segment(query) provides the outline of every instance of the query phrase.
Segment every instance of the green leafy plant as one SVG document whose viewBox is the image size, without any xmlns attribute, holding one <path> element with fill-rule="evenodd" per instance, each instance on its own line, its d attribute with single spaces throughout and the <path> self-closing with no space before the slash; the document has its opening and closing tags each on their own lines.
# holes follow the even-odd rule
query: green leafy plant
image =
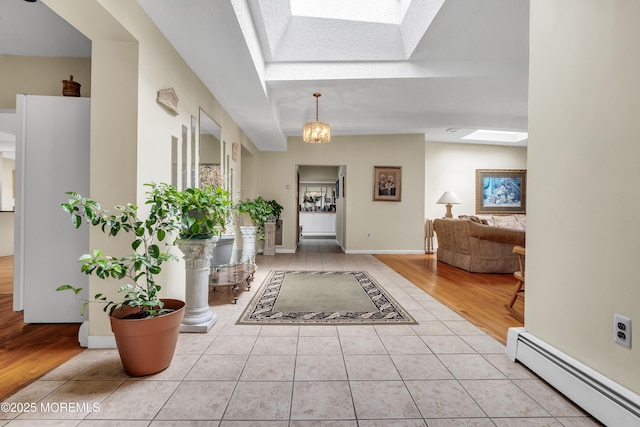
<svg viewBox="0 0 640 427">
<path fill-rule="evenodd" d="M 62 209 L 70 214 L 72 223 L 77 229 L 84 223 L 96 227 L 109 236 L 117 236 L 120 232 L 132 234 L 131 248 L 133 253 L 122 257 L 106 256 L 99 249 L 81 256 L 78 261 L 82 263 L 81 271 L 89 276 L 93 274 L 102 279 L 120 279 L 129 278 L 131 282 L 120 287 L 117 292 L 125 292 L 124 300 L 119 303 L 107 300 L 106 296 L 100 293 L 95 295 L 95 300 L 105 303 L 104 311 L 111 314 L 119 307 L 141 308 L 139 317 L 153 317 L 164 313 L 163 304 L 158 295 L 162 287 L 156 283 L 155 276 L 161 272 L 161 266 L 164 262 L 176 259 L 175 255 L 171 254 L 159 245 L 172 233 L 182 230 L 181 214 L 175 202 L 178 194 L 175 188 L 166 184 L 144 184 L 150 188 L 146 203 L 149 207 L 149 213 L 146 219 L 140 218 L 138 206 L 131 204 L 115 206 L 115 212 L 110 212 L 101 208 L 98 202 L 73 192 L 65 193 L 70 196 L 68 202 L 61 205 Z M 60 286 L 56 290 L 71 290 L 77 294 L 82 290 L 67 284 Z M 87 302 L 82 305 L 83 313 Z"/>
<path fill-rule="evenodd" d="M 274 200 L 267 201 L 260 196 L 258 196 L 254 199 L 247 199 L 239 202 L 234 206 L 237 213 L 247 215 L 253 224 L 255 224 L 258 228 L 258 235 L 260 239 L 264 239 L 264 224 L 268 221 L 277 221 L 279 218 L 283 208 L 279 203 Z"/>
<path fill-rule="evenodd" d="M 219 236 L 224 229 L 228 220 L 232 203 L 229 193 L 221 187 L 214 188 L 207 186 L 201 189 L 197 188 L 189 188 L 181 192 L 175 192 L 175 197 L 172 202 L 180 212 L 182 226 L 180 233 L 180 239 L 203 238 L 208 238 L 214 235 Z"/>
<path fill-rule="evenodd" d="M 240 214 L 247 214 L 252 222 L 259 227 L 263 227 L 265 222 L 278 219 L 283 209 L 283 207 L 274 200 L 267 201 L 260 196 L 258 196 L 254 199 L 248 199 L 238 202 L 235 206 L 236 211 Z"/>
<path fill-rule="evenodd" d="M 274 200 L 270 200 L 268 203 L 270 204 L 272 211 L 272 216 L 274 220 L 274 221 L 278 221 L 283 210 L 283 206 L 278 203 L 278 202 Z"/>
</svg>

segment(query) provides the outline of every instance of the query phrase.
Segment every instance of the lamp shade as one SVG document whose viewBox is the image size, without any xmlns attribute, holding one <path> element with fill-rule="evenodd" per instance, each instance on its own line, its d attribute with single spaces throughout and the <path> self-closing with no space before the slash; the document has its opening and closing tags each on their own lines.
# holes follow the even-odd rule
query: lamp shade
<svg viewBox="0 0 640 427">
<path fill-rule="evenodd" d="M 317 121 L 305 123 L 303 130 L 303 141 L 310 143 L 324 143 L 329 142 L 331 138 L 330 129 L 330 125 L 327 123 Z"/>
<path fill-rule="evenodd" d="M 314 93 L 313 95 L 316 99 L 316 112 L 315 121 L 311 122 L 305 123 L 303 129 L 303 141 L 310 143 L 325 143 L 330 141 L 331 137 L 330 124 L 323 122 L 318 121 L 318 98 L 322 95 L 319 93 Z"/>
<path fill-rule="evenodd" d="M 437 204 L 458 204 L 462 203 L 461 201 L 455 193 L 451 191 L 445 191 L 441 197 L 440 197 L 436 203 Z"/>
</svg>

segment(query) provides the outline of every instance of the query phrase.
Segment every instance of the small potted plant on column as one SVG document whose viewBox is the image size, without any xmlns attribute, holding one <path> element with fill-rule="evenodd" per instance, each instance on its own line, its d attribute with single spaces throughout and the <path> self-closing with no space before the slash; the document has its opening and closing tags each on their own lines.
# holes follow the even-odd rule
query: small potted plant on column
<svg viewBox="0 0 640 427">
<path fill-rule="evenodd" d="M 231 205 L 229 193 L 220 187 L 214 188 L 207 186 L 202 188 L 189 188 L 181 192 L 176 192 L 173 201 L 181 217 L 181 230 L 179 234 L 178 246 L 184 254 L 186 273 L 186 306 L 185 313 L 180 330 L 184 332 L 207 332 L 215 323 L 218 316 L 211 312 L 208 302 L 209 280 L 212 252 L 217 244 L 218 239 L 226 223 Z"/>
<path fill-rule="evenodd" d="M 264 226 L 267 221 L 277 221 L 283 209 L 283 207 L 274 200 L 268 201 L 259 196 L 253 199 L 248 199 L 241 201 L 236 204 L 235 209 L 238 214 L 247 215 L 252 225 L 240 227 L 243 238 L 243 259 L 255 255 L 255 243 L 256 237 L 260 240 L 264 240 L 265 234 Z"/>
<path fill-rule="evenodd" d="M 213 188 L 209 186 L 201 188 L 189 188 L 179 192 L 176 191 L 172 202 L 180 212 L 181 222 L 180 239 L 184 240 L 197 239 L 208 239 L 214 237 L 218 237 L 222 232 L 228 219 L 231 206 L 231 201 L 229 193 L 221 187 Z"/>
</svg>

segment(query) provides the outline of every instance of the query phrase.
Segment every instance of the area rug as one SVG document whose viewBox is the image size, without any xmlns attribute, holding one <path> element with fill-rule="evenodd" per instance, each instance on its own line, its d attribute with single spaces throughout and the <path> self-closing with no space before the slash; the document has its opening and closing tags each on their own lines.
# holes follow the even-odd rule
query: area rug
<svg viewBox="0 0 640 427">
<path fill-rule="evenodd" d="M 417 324 L 414 320 L 399 303 L 394 300 L 366 271 L 299 271 L 271 270 L 267 277 L 238 320 L 236 324 Z"/>
</svg>

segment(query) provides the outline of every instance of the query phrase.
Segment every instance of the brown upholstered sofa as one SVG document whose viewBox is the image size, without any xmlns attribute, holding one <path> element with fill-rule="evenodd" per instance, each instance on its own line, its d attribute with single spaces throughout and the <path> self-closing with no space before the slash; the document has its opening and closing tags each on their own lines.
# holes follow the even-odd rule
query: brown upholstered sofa
<svg viewBox="0 0 640 427">
<path fill-rule="evenodd" d="M 525 246 L 526 215 L 508 215 L 506 216 L 479 216 L 461 217 L 461 219 L 436 219 L 433 224 L 438 243 L 437 260 L 471 272 L 484 273 L 512 273 L 519 269 L 518 258 L 513 252 L 513 246 Z"/>
</svg>

